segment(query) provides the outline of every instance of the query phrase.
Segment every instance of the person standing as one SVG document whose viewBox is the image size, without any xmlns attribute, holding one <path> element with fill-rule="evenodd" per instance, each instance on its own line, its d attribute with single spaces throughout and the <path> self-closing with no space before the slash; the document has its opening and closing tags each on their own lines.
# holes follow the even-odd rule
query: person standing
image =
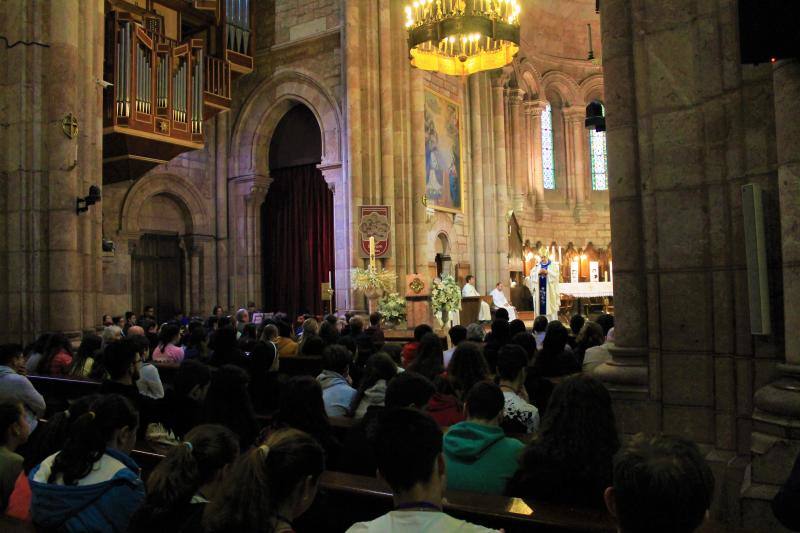
<svg viewBox="0 0 800 533">
<path fill-rule="evenodd" d="M 475 287 L 475 279 L 473 275 L 468 275 L 466 278 L 466 282 L 462 289 L 462 297 L 479 297 L 481 296 Z M 481 300 L 480 309 L 478 317 L 478 321 L 482 322 L 487 321 L 491 321 L 491 315 L 490 308 L 487 302 Z"/>
</svg>

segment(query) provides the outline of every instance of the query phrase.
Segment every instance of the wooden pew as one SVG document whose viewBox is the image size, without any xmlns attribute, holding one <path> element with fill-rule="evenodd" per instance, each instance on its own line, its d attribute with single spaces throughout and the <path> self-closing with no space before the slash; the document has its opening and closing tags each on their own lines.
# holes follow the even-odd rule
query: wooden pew
<svg viewBox="0 0 800 533">
<path fill-rule="evenodd" d="M 288 356 L 280 357 L 279 364 L 279 372 L 290 376 L 305 375 L 316 377 L 322 370 L 322 359 L 318 356 L 309 356 L 298 355 L 294 356 Z"/>
<path fill-rule="evenodd" d="M 67 409 L 70 401 L 75 400 L 84 396 L 98 393 L 100 388 L 100 382 L 83 378 L 36 375 L 27 375 L 28 378 L 37 390 L 45 399 L 47 406 L 46 417 L 50 416 L 54 413 Z"/>
</svg>

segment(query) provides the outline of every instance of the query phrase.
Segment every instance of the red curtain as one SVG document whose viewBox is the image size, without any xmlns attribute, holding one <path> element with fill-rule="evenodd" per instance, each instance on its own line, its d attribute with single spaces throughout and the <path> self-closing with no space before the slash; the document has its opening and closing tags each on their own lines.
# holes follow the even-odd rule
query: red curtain
<svg viewBox="0 0 800 533">
<path fill-rule="evenodd" d="M 262 236 L 263 282 L 265 311 L 286 312 L 292 318 L 303 312 L 318 314 L 322 312 L 320 283 L 328 281 L 328 275 L 334 268 L 333 196 L 315 164 L 306 165 L 269 171 L 274 180 L 270 187 L 262 208 Z"/>
</svg>

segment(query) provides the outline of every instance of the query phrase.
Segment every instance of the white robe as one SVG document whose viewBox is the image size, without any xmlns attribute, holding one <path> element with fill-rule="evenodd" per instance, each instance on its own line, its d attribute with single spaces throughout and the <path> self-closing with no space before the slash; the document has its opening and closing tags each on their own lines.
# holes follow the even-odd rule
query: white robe
<svg viewBox="0 0 800 533">
<path fill-rule="evenodd" d="M 496 288 L 491 293 L 494 305 L 499 308 L 504 308 L 508 311 L 509 317 L 509 321 L 516 320 L 516 309 L 508 301 L 503 292 Z"/>
<path fill-rule="evenodd" d="M 546 312 L 544 315 L 551 321 L 558 320 L 558 315 L 560 307 L 560 291 L 559 289 L 560 267 L 559 263 L 552 261 L 548 267 L 547 272 Z M 526 281 L 533 296 L 534 307 L 534 311 L 537 316 L 541 315 L 539 301 L 539 278 L 538 273 L 541 269 L 540 263 L 537 263 Z"/>
<path fill-rule="evenodd" d="M 491 321 L 491 315 L 490 308 L 487 302 L 481 300 L 480 305 L 480 309 L 478 319 L 478 321 Z M 462 297 L 479 297 L 481 296 L 477 289 L 470 283 L 468 283 L 463 286 L 462 291 Z"/>
</svg>

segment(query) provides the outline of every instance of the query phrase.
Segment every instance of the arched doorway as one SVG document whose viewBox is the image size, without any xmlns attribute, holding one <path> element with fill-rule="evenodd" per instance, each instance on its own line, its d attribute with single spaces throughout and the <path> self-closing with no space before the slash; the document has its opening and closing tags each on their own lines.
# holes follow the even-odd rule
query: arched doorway
<svg viewBox="0 0 800 533">
<path fill-rule="evenodd" d="M 271 139 L 269 150 L 269 165 L 272 182 L 261 210 L 264 308 L 268 311 L 283 311 L 293 317 L 300 313 L 322 313 L 321 283 L 326 282 L 334 267 L 333 196 L 318 168 L 322 155 L 322 136 L 316 118 L 306 105 L 298 104 L 290 109 L 279 122 Z"/>
</svg>

